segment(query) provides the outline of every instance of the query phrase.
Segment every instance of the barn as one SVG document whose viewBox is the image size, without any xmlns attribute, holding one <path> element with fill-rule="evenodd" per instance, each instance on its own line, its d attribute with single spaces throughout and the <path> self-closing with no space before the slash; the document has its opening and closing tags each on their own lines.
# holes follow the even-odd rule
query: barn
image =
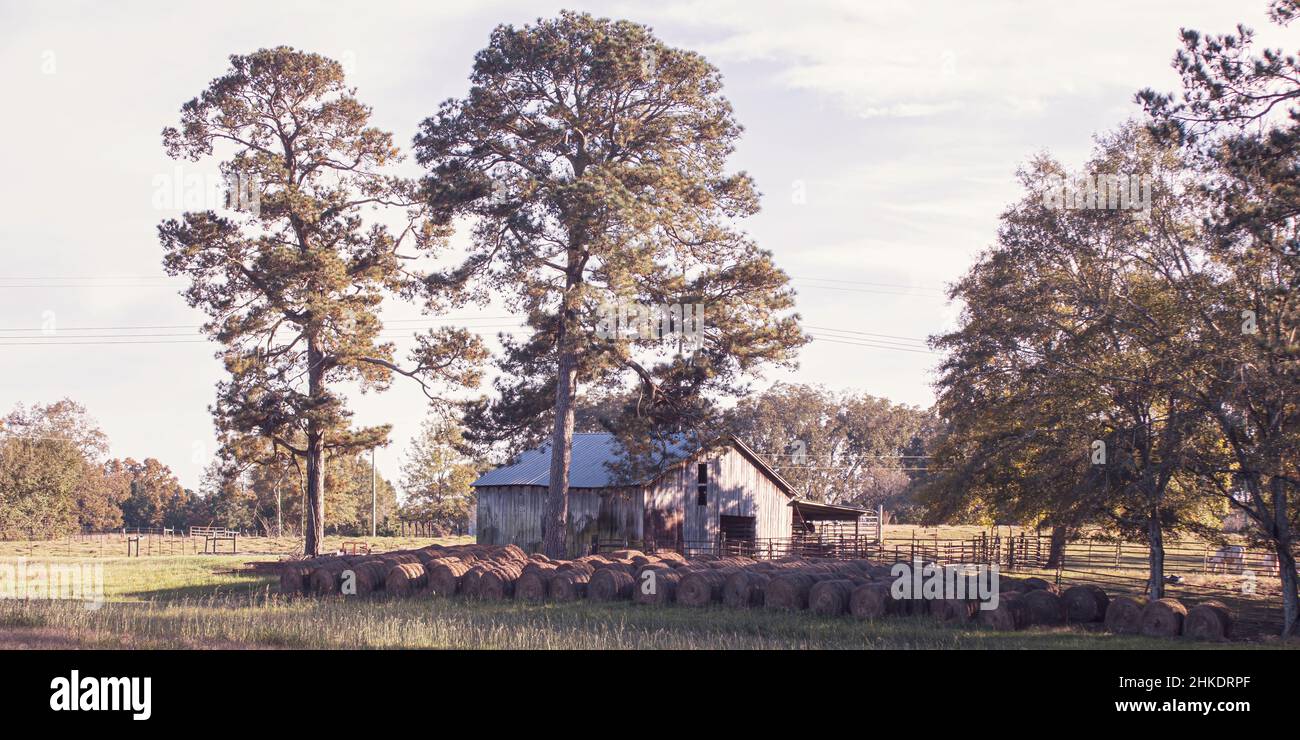
<svg viewBox="0 0 1300 740">
<path fill-rule="evenodd" d="M 645 549 L 672 548 L 685 553 L 772 550 L 774 542 L 783 555 L 792 540 L 806 540 L 823 532 L 852 532 L 856 540 L 863 531 L 862 516 L 876 513 L 853 507 L 828 505 L 800 499 L 794 489 L 763 458 L 735 436 L 725 434 L 704 445 L 690 445 L 683 440 L 663 447 L 649 473 L 632 480 L 617 473 L 623 452 L 615 436 L 607 433 L 575 433 L 569 472 L 568 540 L 571 556 L 594 551 L 603 545 Z M 477 493 L 476 538 L 480 544 L 514 544 L 531 552 L 540 549 L 549 478 L 550 446 L 545 445 L 520 454 L 512 463 L 487 472 L 472 484 Z M 868 522 L 867 533 L 879 534 L 874 522 Z"/>
</svg>

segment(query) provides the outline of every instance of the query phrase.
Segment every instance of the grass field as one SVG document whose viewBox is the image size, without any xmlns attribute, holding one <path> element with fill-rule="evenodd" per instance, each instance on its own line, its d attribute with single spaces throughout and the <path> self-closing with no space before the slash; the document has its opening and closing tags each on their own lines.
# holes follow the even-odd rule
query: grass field
<svg viewBox="0 0 1300 740">
<path fill-rule="evenodd" d="M 103 567 L 104 603 L 96 609 L 72 600 L 0 600 L 0 648 L 461 648 L 588 649 L 655 648 L 692 649 L 727 648 L 830 649 L 890 648 L 1035 649 L 1213 648 L 1217 646 L 1180 641 L 1115 636 L 1079 627 L 1000 633 L 973 626 L 953 627 L 925 618 L 892 618 L 875 622 L 754 610 L 655 608 L 623 603 L 587 603 L 528 605 L 419 597 L 407 600 L 285 597 L 277 593 L 275 578 L 254 572 L 247 564 L 268 559 L 254 555 L 222 556 L 186 556 L 142 558 L 106 557 L 92 560 Z M 1266 639 L 1226 646 L 1234 648 L 1277 647 L 1277 642 Z M 69 563 L 80 561 L 53 557 L 38 562 Z M 0 563 L 16 564 L 14 557 L 0 557 Z"/>
</svg>

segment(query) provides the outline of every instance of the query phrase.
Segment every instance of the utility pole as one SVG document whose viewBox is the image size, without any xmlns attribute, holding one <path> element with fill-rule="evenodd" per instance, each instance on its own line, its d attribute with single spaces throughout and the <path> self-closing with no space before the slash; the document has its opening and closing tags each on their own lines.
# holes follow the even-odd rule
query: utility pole
<svg viewBox="0 0 1300 740">
<path fill-rule="evenodd" d="M 377 474 L 375 464 L 375 447 L 372 447 L 372 538 L 377 536 L 377 523 L 376 519 L 377 513 Z"/>
</svg>

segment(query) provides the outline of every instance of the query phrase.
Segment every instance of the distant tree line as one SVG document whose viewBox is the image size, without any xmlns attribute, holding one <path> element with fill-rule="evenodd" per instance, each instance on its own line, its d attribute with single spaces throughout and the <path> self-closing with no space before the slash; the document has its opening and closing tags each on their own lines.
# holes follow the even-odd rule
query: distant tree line
<svg viewBox="0 0 1300 740">
<path fill-rule="evenodd" d="M 168 466 L 156 459 L 108 458 L 108 438 L 82 405 L 67 398 L 48 405 L 20 405 L 0 420 L 0 539 L 44 539 L 82 532 L 98 532 L 124 528 L 170 528 L 183 530 L 191 526 L 218 526 L 274 534 L 301 535 L 305 517 L 303 468 L 291 456 L 258 456 L 259 447 L 252 439 L 225 445 L 207 468 L 197 491 L 183 486 Z M 456 451 L 460 428 L 431 421 L 412 445 L 403 469 L 405 504 L 399 507 L 397 489 L 383 474 L 376 475 L 375 500 L 379 535 L 397 533 L 401 517 L 432 524 L 446 532 L 465 532 L 474 507 L 470 484 L 480 468 Z M 326 532 L 347 535 L 369 535 L 372 517 L 371 465 L 368 453 L 327 454 L 324 467 L 328 486 Z"/>
</svg>

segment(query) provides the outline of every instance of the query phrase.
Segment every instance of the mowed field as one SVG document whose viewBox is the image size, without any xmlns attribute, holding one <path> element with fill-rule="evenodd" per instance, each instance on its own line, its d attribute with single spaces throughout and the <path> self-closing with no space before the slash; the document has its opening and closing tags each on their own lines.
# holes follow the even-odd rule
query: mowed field
<svg viewBox="0 0 1300 740">
<path fill-rule="evenodd" d="M 997 648 L 1126 649 L 1252 649 L 1284 646 L 1276 640 L 1263 639 L 1219 645 L 1110 635 L 1091 627 L 1032 628 L 1022 632 L 995 632 L 973 624 L 954 627 L 925 617 L 898 617 L 864 622 L 845 617 L 722 608 L 650 607 L 626 603 L 521 604 L 419 596 L 409 599 L 341 597 L 313 598 L 281 596 L 275 576 L 256 571 L 251 564 L 277 559 L 266 554 L 72 557 L 55 554 L 61 543 L 5 543 L 0 552 L 0 571 L 5 564 L 102 564 L 104 602 L 96 608 L 74 600 L 0 599 L 0 648 L 448 648 L 471 649 L 984 649 Z M 433 540 L 381 540 L 377 550 L 428 544 Z"/>
</svg>

